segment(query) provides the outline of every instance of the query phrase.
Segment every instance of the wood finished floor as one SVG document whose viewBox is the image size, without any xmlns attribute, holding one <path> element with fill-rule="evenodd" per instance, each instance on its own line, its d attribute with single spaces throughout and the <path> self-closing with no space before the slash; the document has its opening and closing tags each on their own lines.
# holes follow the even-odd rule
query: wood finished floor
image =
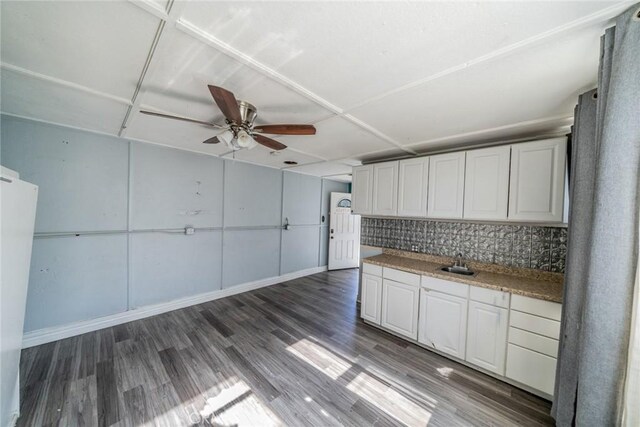
<svg viewBox="0 0 640 427">
<path fill-rule="evenodd" d="M 549 402 L 364 324 L 359 318 L 356 307 L 357 269 L 316 274 L 277 285 L 24 350 L 21 365 L 22 415 L 17 424 L 21 426 L 69 426 L 208 425 L 223 426 L 312 425 L 317 426 L 340 425 L 356 426 L 377 425 L 552 425 Z"/>
</svg>

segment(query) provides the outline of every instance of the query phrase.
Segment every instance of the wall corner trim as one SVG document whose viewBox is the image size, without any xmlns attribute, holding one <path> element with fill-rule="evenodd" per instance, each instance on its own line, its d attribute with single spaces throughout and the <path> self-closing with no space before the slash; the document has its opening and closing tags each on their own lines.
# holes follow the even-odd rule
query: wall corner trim
<svg viewBox="0 0 640 427">
<path fill-rule="evenodd" d="M 146 306 L 111 315 L 89 320 L 27 332 L 23 336 L 22 348 L 28 348 L 86 333 L 160 314 L 218 299 L 273 285 L 305 276 L 327 271 L 327 266 L 320 266 L 306 269 L 273 277 L 245 283 L 228 288 L 191 296 L 163 303 Z"/>
</svg>

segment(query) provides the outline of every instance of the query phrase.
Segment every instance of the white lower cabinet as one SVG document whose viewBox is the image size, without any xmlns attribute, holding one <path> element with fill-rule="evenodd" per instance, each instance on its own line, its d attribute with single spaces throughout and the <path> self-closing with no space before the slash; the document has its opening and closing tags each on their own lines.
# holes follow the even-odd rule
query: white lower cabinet
<svg viewBox="0 0 640 427">
<path fill-rule="evenodd" d="M 467 299 L 457 296 L 450 295 L 427 289 L 420 289 L 420 320 L 418 341 L 437 350 L 461 359 L 465 358 L 465 347 L 467 323 Z"/>
<path fill-rule="evenodd" d="M 466 361 L 500 375 L 504 375 L 505 371 L 505 364 L 508 324 L 508 309 L 496 306 L 486 304 L 475 301 L 469 301 L 469 307 Z"/>
<path fill-rule="evenodd" d="M 381 322 L 382 296 L 382 277 L 364 273 L 362 276 L 361 299 L 361 317 L 364 319 L 379 325 Z"/>
<path fill-rule="evenodd" d="M 361 303 L 361 317 L 401 336 L 416 340 L 424 346 L 465 361 L 505 379 L 509 379 L 530 391 L 547 398 L 553 395 L 561 313 L 561 304 L 479 287 L 404 271 L 392 268 L 363 263 Z"/>
<path fill-rule="evenodd" d="M 551 396 L 554 391 L 555 375 L 560 332 L 561 304 L 522 296 L 514 295 L 511 302 L 510 325 L 505 376 L 522 384 Z"/>
<path fill-rule="evenodd" d="M 412 285 L 398 282 L 391 280 L 383 279 L 382 294 L 382 307 L 381 326 L 386 328 L 399 334 L 417 340 L 418 318 L 419 287 Z"/>
<path fill-rule="evenodd" d="M 514 380 L 550 395 L 554 393 L 555 374 L 557 359 L 510 343 L 508 346 L 508 353 L 506 371 L 506 377 Z"/>
</svg>

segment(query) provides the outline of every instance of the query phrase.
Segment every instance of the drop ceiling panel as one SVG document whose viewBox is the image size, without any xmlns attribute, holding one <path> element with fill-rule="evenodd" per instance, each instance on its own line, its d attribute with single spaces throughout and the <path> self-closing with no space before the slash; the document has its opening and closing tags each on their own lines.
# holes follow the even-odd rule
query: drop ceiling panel
<svg viewBox="0 0 640 427">
<path fill-rule="evenodd" d="M 400 5 L 394 2 L 194 2 L 186 5 L 182 13 L 184 19 L 233 47 L 276 70 L 340 107 L 346 108 L 382 93 L 520 41 L 612 5 L 605 2 L 404 2 Z"/>
<path fill-rule="evenodd" d="M 571 35 L 501 59 L 477 65 L 460 72 L 384 98 L 355 110 L 352 115 L 368 123 L 374 123 L 377 128 L 402 144 L 409 144 L 445 137 L 559 116 L 571 116 L 579 93 L 594 86 L 597 77 L 600 28 L 590 28 Z M 403 114 L 389 114 L 400 110 Z"/>
<path fill-rule="evenodd" d="M 130 99 L 133 95 L 160 20 L 128 2 L 13 2 L 2 1 L 1 7 L 2 62 L 11 64 L 43 74 L 85 86 L 96 90 Z M 29 100 L 35 103 L 41 99 L 37 97 Z"/>
<path fill-rule="evenodd" d="M 364 152 L 385 149 L 390 147 L 390 144 L 355 125 L 343 118 L 336 116 L 315 124 L 317 131 L 316 135 L 312 136 L 283 136 L 278 139 L 284 143 L 302 151 L 328 159 L 336 159 L 350 157 Z"/>
<path fill-rule="evenodd" d="M 2 70 L 1 81 L 0 108 L 2 112 L 70 126 L 113 134 L 117 134 L 127 110 L 127 105 L 108 99 L 74 89 L 30 77 L 7 70 Z"/>
<path fill-rule="evenodd" d="M 286 149 L 278 152 L 274 155 L 270 153 L 273 151 L 261 146 L 258 146 L 249 150 L 241 150 L 227 154 L 223 157 L 229 159 L 235 158 L 235 159 L 270 167 L 281 168 L 288 167 L 283 161 L 296 161 L 300 165 L 319 161 L 317 158 Z"/>
<path fill-rule="evenodd" d="M 227 146 L 223 144 L 203 144 L 202 142 L 222 132 L 221 130 L 193 123 L 179 121 L 141 114 L 136 114 L 129 125 L 125 137 L 135 139 L 152 142 L 183 149 L 204 153 L 218 155 L 225 153 L 229 150 Z M 148 108 L 143 105 L 142 108 Z"/>
<path fill-rule="evenodd" d="M 258 117 L 255 123 L 309 123 L 328 117 L 332 113 L 282 85 L 185 34 L 174 29 L 168 31 L 159 51 L 152 78 L 144 86 L 144 103 L 154 107 L 197 119 L 225 123 L 207 88 L 208 84 L 221 86 L 233 92 L 237 99 L 246 100 L 258 108 Z"/>
<path fill-rule="evenodd" d="M 335 175 L 339 175 L 350 174 L 352 170 L 352 166 L 343 163 L 335 162 L 321 162 L 292 167 L 287 169 L 295 172 L 299 172 L 322 177 L 331 177 Z"/>
</svg>

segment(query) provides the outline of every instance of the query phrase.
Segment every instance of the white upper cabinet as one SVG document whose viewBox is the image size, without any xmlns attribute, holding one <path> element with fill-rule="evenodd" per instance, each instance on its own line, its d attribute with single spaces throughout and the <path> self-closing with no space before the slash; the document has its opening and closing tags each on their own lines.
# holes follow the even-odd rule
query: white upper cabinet
<svg viewBox="0 0 640 427">
<path fill-rule="evenodd" d="M 512 146 L 512 154 L 510 180 L 509 211 L 508 216 L 509 220 L 528 221 L 540 221 L 561 222 L 563 218 L 564 185 L 566 156 L 566 137 L 518 144 Z"/>
<path fill-rule="evenodd" d="M 429 171 L 428 194 L 428 217 L 435 218 L 462 218 L 463 214 L 464 181 L 465 169 L 465 152 L 458 152 L 454 153 L 430 156 Z"/>
<path fill-rule="evenodd" d="M 379 163 L 373 165 L 373 200 L 372 213 L 375 215 L 380 215 L 393 216 L 397 215 L 397 202 L 398 180 L 398 161 Z"/>
<path fill-rule="evenodd" d="M 398 216 L 427 217 L 427 193 L 429 162 L 429 157 L 420 157 L 420 158 L 401 160 L 399 165 L 398 207 L 397 212 Z"/>
<path fill-rule="evenodd" d="M 466 152 L 466 166 L 464 196 L 464 219 L 490 220 L 506 220 L 507 216 L 509 181 L 509 171 L 511 146 L 502 146 L 475 150 Z"/>
<path fill-rule="evenodd" d="M 372 214 L 373 171 L 373 165 L 366 165 L 364 166 L 357 166 L 353 168 L 352 175 L 352 212 L 356 214 Z"/>
</svg>

